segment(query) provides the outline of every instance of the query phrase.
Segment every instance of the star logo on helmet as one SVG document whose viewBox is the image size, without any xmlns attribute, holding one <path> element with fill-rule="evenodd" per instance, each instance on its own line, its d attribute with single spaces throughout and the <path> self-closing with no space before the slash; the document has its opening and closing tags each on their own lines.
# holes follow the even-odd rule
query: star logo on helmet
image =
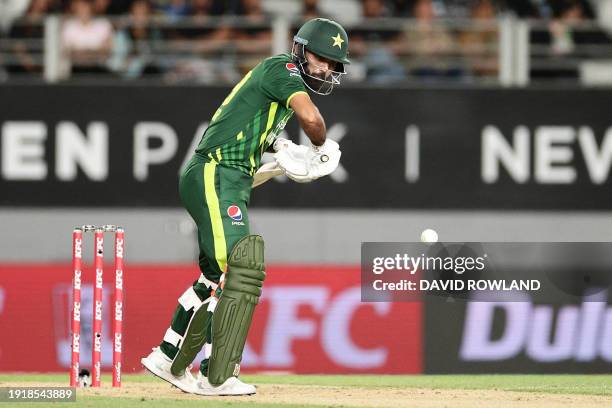
<svg viewBox="0 0 612 408">
<path fill-rule="evenodd" d="M 338 33 L 336 37 L 331 37 L 334 42 L 333 41 L 332 47 L 338 46 L 338 48 L 342 49 L 342 44 L 344 41 L 339 33 Z"/>
</svg>

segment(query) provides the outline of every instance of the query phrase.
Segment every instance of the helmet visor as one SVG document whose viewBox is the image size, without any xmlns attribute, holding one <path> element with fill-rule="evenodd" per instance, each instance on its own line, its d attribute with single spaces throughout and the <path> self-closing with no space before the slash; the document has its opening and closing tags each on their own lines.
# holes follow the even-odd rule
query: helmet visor
<svg viewBox="0 0 612 408">
<path fill-rule="evenodd" d="M 328 95 L 332 92 L 335 85 L 339 85 L 342 75 L 346 74 L 344 63 L 336 62 L 335 69 L 331 70 L 327 69 L 320 69 L 314 64 L 310 64 L 306 58 L 304 46 L 303 44 L 296 43 L 293 48 L 292 54 L 294 61 L 296 61 L 304 82 L 309 89 L 318 94 L 323 95 Z"/>
</svg>

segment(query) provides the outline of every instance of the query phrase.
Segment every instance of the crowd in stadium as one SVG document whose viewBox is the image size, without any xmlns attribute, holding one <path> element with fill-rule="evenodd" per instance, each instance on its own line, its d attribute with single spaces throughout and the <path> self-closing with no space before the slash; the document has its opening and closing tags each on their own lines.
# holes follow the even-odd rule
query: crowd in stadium
<svg viewBox="0 0 612 408">
<path fill-rule="evenodd" d="M 612 24 L 612 0 L 297 0 L 293 1 L 251 0 L 4 0 L 0 5 L 0 36 L 14 40 L 43 38 L 43 25 L 28 23 L 51 13 L 62 13 L 65 17 L 61 32 L 62 49 L 71 59 L 73 73 L 113 72 L 125 77 L 139 77 L 147 73 L 164 73 L 170 81 L 192 77 L 195 70 L 201 82 L 234 81 L 246 68 L 271 51 L 272 32 L 269 18 L 288 3 L 299 6 L 301 14 L 293 16 L 297 21 L 317 16 L 324 16 L 348 21 L 352 55 L 364 60 L 363 71 L 359 77 L 383 81 L 401 79 L 406 76 L 406 66 L 398 63 L 404 55 L 412 57 L 410 75 L 419 77 L 465 77 L 466 70 L 461 64 L 441 65 L 438 56 L 455 53 L 459 48 L 463 55 L 480 57 L 470 69 L 473 74 L 494 75 L 498 68 L 495 47 L 499 34 L 496 29 L 458 30 L 431 23 L 439 20 L 488 21 L 508 12 L 522 18 L 541 19 L 548 22 L 545 32 L 531 39 L 536 42 L 546 43 L 556 55 L 570 54 L 580 42 L 611 43 L 605 26 Z M 10 72 L 35 72 L 41 69 L 32 57 L 25 42 L 14 41 L 11 58 L 0 59 L 0 65 Z M 361 19 L 378 19 L 387 17 L 410 18 L 413 23 L 405 29 L 362 28 L 358 23 Z M 603 29 L 585 36 L 572 30 L 573 25 L 597 20 Z M 243 23 L 238 25 L 220 23 L 217 16 L 241 16 Z M 150 24 L 152 15 L 166 20 L 166 25 Z M 246 56 L 236 68 L 236 58 L 228 58 L 228 49 L 232 55 Z M 128 20 L 119 23 L 115 16 L 128 16 Z M 178 58 L 187 53 L 201 58 Z M 201 56 L 217 56 L 208 59 Z"/>
<path fill-rule="evenodd" d="M 610 0 L 459 0 L 343 0 L 339 2 L 334 0 L 295 0 L 302 3 L 303 15 L 308 17 L 322 14 L 324 3 L 361 3 L 364 16 L 374 13 L 378 16 L 391 17 L 417 17 L 418 9 L 427 3 L 431 4 L 437 17 L 473 17 L 474 8 L 481 7 L 484 2 L 498 12 L 509 10 L 522 17 L 547 18 L 562 18 L 569 15 L 576 17 L 593 19 L 603 13 L 607 16 L 612 6 Z M 262 0 L 149 0 L 149 7 L 153 13 L 172 17 L 214 15 L 256 15 L 262 13 Z M 75 0 L 4 0 L 0 5 L 0 15 L 4 15 L 4 20 L 14 19 L 27 14 L 36 15 L 48 13 L 75 13 Z M 95 15 L 119 15 L 129 13 L 135 0 L 89 0 Z M 272 1 L 273 6 L 268 8 L 282 7 L 282 1 Z"/>
</svg>

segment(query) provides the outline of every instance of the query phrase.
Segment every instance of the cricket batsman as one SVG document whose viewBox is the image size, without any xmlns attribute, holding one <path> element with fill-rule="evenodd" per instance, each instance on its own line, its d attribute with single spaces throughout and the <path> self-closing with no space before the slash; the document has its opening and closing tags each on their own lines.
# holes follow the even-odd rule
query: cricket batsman
<svg viewBox="0 0 612 408">
<path fill-rule="evenodd" d="M 341 24 L 327 19 L 317 18 L 304 23 L 294 38 L 291 54 L 277 55 L 262 61 L 241 79 L 214 114 L 193 156 L 181 173 L 179 191 L 182 203 L 197 225 L 201 276 L 180 297 L 170 325 L 160 345 L 141 361 L 147 370 L 186 392 L 204 395 L 247 395 L 256 393 L 255 387 L 239 380 L 240 363 L 255 307 L 259 300 L 264 279 L 264 245 L 262 237 L 250 234 L 247 208 L 252 187 L 264 181 L 272 175 L 284 174 L 296 182 L 309 182 L 330 174 L 337 168 L 341 154 L 337 143 L 327 139 L 325 122 L 305 89 L 321 95 L 329 95 L 345 73 L 344 67 L 348 63 L 348 37 Z M 277 136 L 294 114 L 311 142 L 309 146 L 298 145 Z M 203 347 L 205 357 L 196 378 L 192 377 L 189 366 Z M 274 152 L 275 161 L 260 168 L 262 154 L 267 151 Z"/>
</svg>

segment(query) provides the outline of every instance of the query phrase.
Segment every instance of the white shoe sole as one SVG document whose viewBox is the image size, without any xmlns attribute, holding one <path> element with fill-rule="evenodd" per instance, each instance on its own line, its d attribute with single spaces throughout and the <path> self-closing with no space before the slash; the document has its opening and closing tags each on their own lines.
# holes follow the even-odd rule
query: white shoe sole
<svg viewBox="0 0 612 408">
<path fill-rule="evenodd" d="M 195 389 L 187 386 L 177 378 L 170 373 L 165 372 L 157 367 L 153 362 L 151 362 L 146 358 L 142 358 L 141 363 L 150 373 L 163 380 L 173 385 L 182 391 L 186 393 L 193 393 Z"/>
<path fill-rule="evenodd" d="M 195 390 L 192 392 L 199 395 L 208 396 L 241 396 L 256 395 L 256 390 L 254 386 L 252 391 L 244 391 L 240 392 L 235 390 L 229 389 L 223 389 L 224 385 L 218 386 L 220 387 L 202 388 L 198 387 L 196 383 Z"/>
<path fill-rule="evenodd" d="M 205 396 L 246 396 L 255 395 L 257 391 L 249 392 L 244 392 L 240 393 L 232 392 L 226 392 L 222 391 L 218 392 L 206 391 L 199 389 L 197 390 L 192 392 L 195 394 Z"/>
</svg>

